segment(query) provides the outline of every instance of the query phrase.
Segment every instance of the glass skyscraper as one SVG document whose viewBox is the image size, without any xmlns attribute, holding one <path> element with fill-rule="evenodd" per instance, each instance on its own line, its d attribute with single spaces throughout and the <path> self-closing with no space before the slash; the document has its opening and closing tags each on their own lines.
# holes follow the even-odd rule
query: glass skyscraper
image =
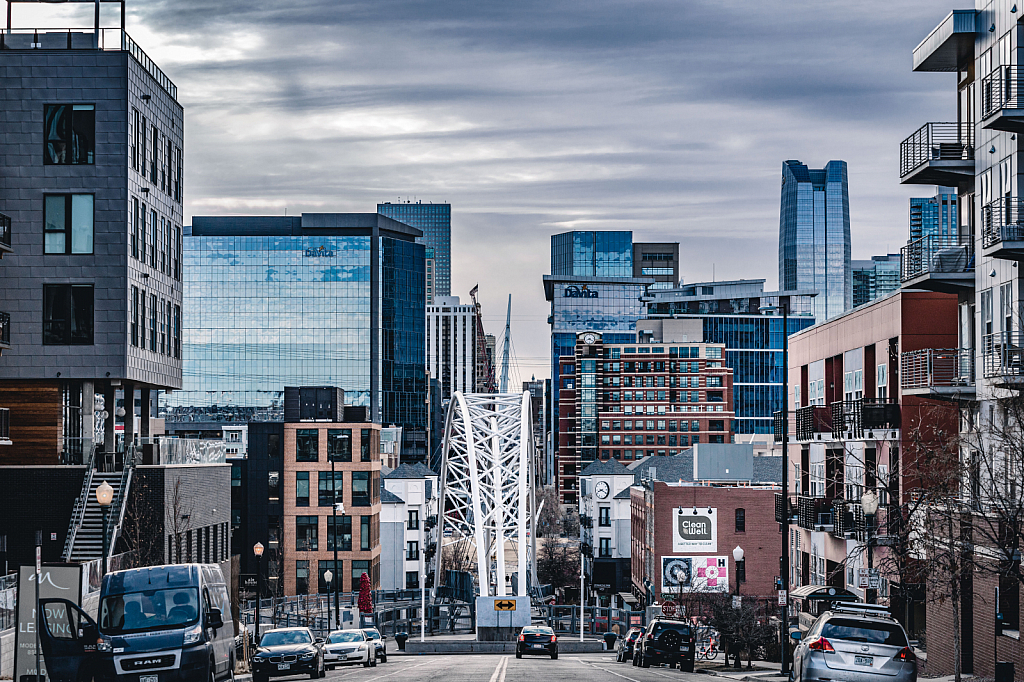
<svg viewBox="0 0 1024 682">
<path fill-rule="evenodd" d="M 853 307 L 859 306 L 886 295 L 901 287 L 901 254 L 889 254 L 885 256 L 874 256 L 869 260 L 858 260 L 852 261 Z"/>
<path fill-rule="evenodd" d="M 633 256 L 632 233 L 628 231 L 575 231 L 554 235 L 551 239 L 551 275 L 558 277 L 587 276 L 594 277 L 633 277 Z"/>
<path fill-rule="evenodd" d="M 446 203 L 415 203 L 383 203 L 376 205 L 378 213 L 418 229 L 424 233 L 416 241 L 433 249 L 434 269 L 433 296 L 451 296 L 451 205 Z"/>
<path fill-rule="evenodd" d="M 426 458 L 426 422 L 424 246 L 414 242 L 420 231 L 380 215 L 372 214 L 304 214 L 300 217 L 194 217 L 184 236 L 184 387 L 165 399 L 168 421 L 211 421 L 255 415 L 274 416 L 281 410 L 284 386 L 338 386 L 345 391 L 347 404 L 369 406 L 373 422 L 404 427 L 403 457 Z"/>
<path fill-rule="evenodd" d="M 935 236 L 955 240 L 958 236 L 957 194 L 955 188 L 937 187 L 935 197 L 919 197 L 910 199 L 910 233 L 909 242 L 928 236 Z"/>
<path fill-rule="evenodd" d="M 800 161 L 790 160 L 783 163 L 780 222 L 779 259 L 779 288 L 785 290 L 818 291 L 814 301 L 814 316 L 819 322 L 838 315 L 852 307 L 851 243 L 847 162 L 837 160 L 831 161 L 822 169 L 810 169 Z"/>
</svg>

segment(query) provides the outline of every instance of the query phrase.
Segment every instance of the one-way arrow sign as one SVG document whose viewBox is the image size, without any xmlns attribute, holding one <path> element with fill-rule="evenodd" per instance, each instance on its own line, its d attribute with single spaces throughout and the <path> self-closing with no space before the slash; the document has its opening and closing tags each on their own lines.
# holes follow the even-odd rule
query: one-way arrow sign
<svg viewBox="0 0 1024 682">
<path fill-rule="evenodd" d="M 494 603 L 494 611 L 516 611 L 516 600 L 496 600 Z"/>
</svg>

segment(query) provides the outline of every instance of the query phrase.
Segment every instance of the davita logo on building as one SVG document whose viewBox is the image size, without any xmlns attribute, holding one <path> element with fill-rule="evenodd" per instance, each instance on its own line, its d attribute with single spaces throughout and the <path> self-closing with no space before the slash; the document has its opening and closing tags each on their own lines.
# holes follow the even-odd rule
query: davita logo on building
<svg viewBox="0 0 1024 682">
<path fill-rule="evenodd" d="M 335 253 L 333 249 L 329 249 L 322 245 L 318 247 L 305 249 L 304 256 L 307 257 L 334 257 Z"/>
</svg>

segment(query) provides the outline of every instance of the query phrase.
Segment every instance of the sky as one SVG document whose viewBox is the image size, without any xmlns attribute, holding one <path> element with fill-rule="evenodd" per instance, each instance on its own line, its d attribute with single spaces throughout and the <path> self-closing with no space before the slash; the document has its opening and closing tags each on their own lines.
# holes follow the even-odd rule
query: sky
<svg viewBox="0 0 1024 682">
<path fill-rule="evenodd" d="M 374 211 L 378 201 L 420 200 L 452 203 L 452 293 L 468 299 L 468 289 L 479 283 L 486 330 L 502 336 L 508 295 L 512 295 L 512 338 L 519 378 L 549 376 L 549 335 L 541 276 L 550 272 L 550 235 L 573 229 L 630 229 L 636 241 L 679 241 L 684 281 L 763 278 L 775 289 L 782 161 L 795 158 L 820 169 L 831 158 L 849 162 L 853 258 L 896 252 L 908 239 L 908 197 L 932 195 L 932 188 L 899 185 L 899 144 L 923 123 L 956 120 L 954 75 L 911 72 L 912 50 L 953 8 L 930 0 L 862 0 L 853 4 L 818 0 L 652 0 L 648 1 L 340 0 L 128 0 L 127 30 L 175 83 L 185 112 L 185 221 L 192 216 Z M 67 8 L 16 6 L 15 26 L 35 12 L 62 12 L 91 24 L 92 5 Z M 104 6 L 104 23 L 118 24 L 116 5 Z"/>
</svg>

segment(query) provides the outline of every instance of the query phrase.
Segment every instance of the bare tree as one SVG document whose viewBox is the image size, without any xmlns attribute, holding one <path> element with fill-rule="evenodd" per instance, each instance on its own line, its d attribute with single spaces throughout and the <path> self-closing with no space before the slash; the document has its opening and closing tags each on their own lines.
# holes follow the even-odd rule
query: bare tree
<svg viewBox="0 0 1024 682">
<path fill-rule="evenodd" d="M 173 485 L 170 499 L 167 503 L 166 516 L 166 524 L 168 536 L 173 539 L 173 545 L 175 549 L 174 556 L 168 556 L 168 563 L 188 563 L 194 560 L 194 551 L 188 533 L 192 528 L 192 518 L 195 508 L 195 498 L 185 489 L 182 478 L 177 478 Z"/>
<path fill-rule="evenodd" d="M 129 554 L 126 568 L 134 568 L 163 564 L 164 533 L 160 523 L 158 506 L 153 503 L 153 482 L 142 476 L 135 476 L 125 512 L 125 517 L 120 538 L 121 549 Z"/>
<path fill-rule="evenodd" d="M 567 539 L 547 537 L 538 551 L 537 564 L 538 580 L 543 584 L 549 584 L 555 589 L 579 585 L 580 567 L 579 543 L 574 539 Z"/>
<path fill-rule="evenodd" d="M 554 486 L 547 486 L 542 488 L 538 488 L 536 494 L 536 500 L 538 508 L 543 501 L 543 506 L 536 525 L 538 537 L 545 537 L 559 534 L 561 526 L 561 506 L 557 490 Z"/>
</svg>

